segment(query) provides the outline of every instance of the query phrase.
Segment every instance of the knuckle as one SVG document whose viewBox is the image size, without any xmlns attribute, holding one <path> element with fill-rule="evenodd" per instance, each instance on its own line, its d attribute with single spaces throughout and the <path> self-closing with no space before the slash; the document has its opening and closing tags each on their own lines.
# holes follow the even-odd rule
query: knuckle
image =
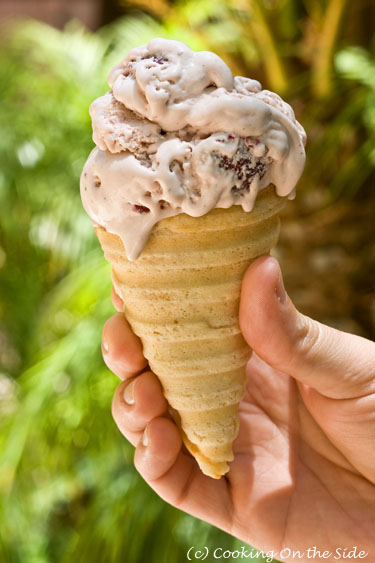
<svg viewBox="0 0 375 563">
<path fill-rule="evenodd" d="M 324 337 L 323 332 L 323 328 L 321 324 L 306 316 L 301 314 L 297 326 L 297 347 L 298 353 L 307 358 L 313 359 L 320 347 Z"/>
</svg>

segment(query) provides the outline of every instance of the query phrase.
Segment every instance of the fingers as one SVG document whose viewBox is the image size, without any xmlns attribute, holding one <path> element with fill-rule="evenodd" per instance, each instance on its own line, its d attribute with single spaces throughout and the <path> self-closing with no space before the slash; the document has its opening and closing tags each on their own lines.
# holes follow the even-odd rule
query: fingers
<svg viewBox="0 0 375 563">
<path fill-rule="evenodd" d="M 124 310 L 124 304 L 121 298 L 116 292 L 114 287 L 112 287 L 112 302 L 115 309 L 119 312 L 123 312 Z"/>
<path fill-rule="evenodd" d="M 161 385 L 158 379 L 151 371 L 148 371 L 130 380 L 123 382 L 117 387 L 112 404 L 112 414 L 117 425 L 122 434 L 134 445 L 138 443 L 145 428 L 152 419 L 161 416 L 167 412 L 167 403 L 162 393 Z"/>
<path fill-rule="evenodd" d="M 231 503 L 226 479 L 215 480 L 204 475 L 193 458 L 181 450 L 182 441 L 176 425 L 170 420 L 166 418 L 154 418 L 147 426 L 140 442 L 137 446 L 134 460 L 136 468 L 145 480 L 162 499 L 180 509 L 217 526 L 225 528 L 230 526 L 231 518 Z"/>
<path fill-rule="evenodd" d="M 102 338 L 102 351 L 104 360 L 109 369 L 122 379 L 125 379 L 139 372 L 146 367 L 147 363 L 143 355 L 140 339 L 133 333 L 123 313 L 117 313 L 108 320 L 103 327 Z"/>
<path fill-rule="evenodd" d="M 270 257 L 261 257 L 250 266 L 243 279 L 240 308 L 240 324 L 245 338 L 249 344 L 262 359 L 273 367 L 316 389 L 321 393 L 332 398 L 345 398 L 357 396 L 370 392 L 374 376 L 375 354 L 375 344 L 363 338 L 345 333 L 326 326 L 299 313 L 285 292 L 281 272 L 277 261 Z"/>
<path fill-rule="evenodd" d="M 226 479 L 218 481 L 203 475 L 194 459 L 190 455 L 183 452 L 181 436 L 174 422 L 168 418 L 167 403 L 163 397 L 160 383 L 152 372 L 146 372 L 133 379 L 121 383 L 115 393 L 112 408 L 113 416 L 120 431 L 136 448 L 134 461 L 137 469 L 148 484 L 167 502 L 216 525 L 228 525 L 231 504 Z"/>
<path fill-rule="evenodd" d="M 181 450 L 182 442 L 179 432 L 176 426 L 170 419 L 159 417 L 151 420 L 144 430 L 139 446 L 136 450 L 134 461 L 137 469 L 146 481 L 153 481 L 164 475 L 175 463 L 178 456 Z"/>
</svg>

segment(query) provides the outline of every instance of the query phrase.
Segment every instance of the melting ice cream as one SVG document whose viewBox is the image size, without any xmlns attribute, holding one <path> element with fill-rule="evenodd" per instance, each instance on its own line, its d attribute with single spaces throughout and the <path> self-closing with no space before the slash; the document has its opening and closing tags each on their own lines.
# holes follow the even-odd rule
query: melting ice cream
<svg viewBox="0 0 375 563">
<path fill-rule="evenodd" d="M 304 168 L 306 135 L 302 127 L 296 120 L 292 108 L 276 94 L 262 89 L 259 82 L 243 77 L 234 77 L 226 64 L 215 54 L 208 52 L 194 52 L 181 42 L 154 38 L 146 45 L 133 49 L 109 74 L 109 84 L 112 90 L 92 103 L 90 110 L 93 124 L 93 138 L 96 146 L 89 156 L 81 175 L 81 194 L 85 209 L 94 222 L 122 238 L 129 259 L 134 260 L 140 255 L 155 224 L 162 219 L 182 212 L 197 218 L 216 208 L 226 208 L 239 204 L 247 213 L 252 210 L 259 190 L 273 183 L 279 196 L 293 197 L 295 186 Z"/>
</svg>

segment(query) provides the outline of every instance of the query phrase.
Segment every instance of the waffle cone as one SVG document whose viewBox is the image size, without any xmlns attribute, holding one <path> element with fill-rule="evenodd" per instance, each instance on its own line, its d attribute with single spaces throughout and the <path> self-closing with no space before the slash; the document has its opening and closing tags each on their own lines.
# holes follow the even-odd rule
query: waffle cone
<svg viewBox="0 0 375 563">
<path fill-rule="evenodd" d="M 134 262 L 128 261 L 122 240 L 101 227 L 95 228 L 106 258 L 112 265 L 112 278 L 116 291 L 124 301 L 126 318 L 143 343 L 144 354 L 151 368 L 160 380 L 174 418 L 180 429 L 185 445 L 197 461 L 203 473 L 218 479 L 229 470 L 227 463 L 233 460 L 232 443 L 238 432 L 238 407 L 244 391 L 246 365 L 252 353 L 241 333 L 238 320 L 240 291 L 242 278 L 248 266 L 256 257 L 267 254 L 277 241 L 279 233 L 279 213 L 285 200 L 275 195 L 273 185 L 259 193 L 254 210 L 250 213 L 244 212 L 239 205 L 226 209 L 215 209 L 202 217 L 194 218 L 184 214 L 162 220 L 156 224 L 141 256 Z"/>
</svg>

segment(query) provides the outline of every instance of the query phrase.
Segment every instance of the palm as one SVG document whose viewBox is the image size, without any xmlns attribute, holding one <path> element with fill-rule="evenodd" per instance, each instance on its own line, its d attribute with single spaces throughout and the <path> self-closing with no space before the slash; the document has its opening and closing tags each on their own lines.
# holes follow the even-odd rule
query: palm
<svg viewBox="0 0 375 563">
<path fill-rule="evenodd" d="M 316 397 L 311 412 L 310 390 L 286 375 L 274 370 L 254 355 L 248 366 L 248 380 L 245 396 L 240 406 L 240 432 L 234 444 L 235 459 L 232 464 L 228 479 L 233 509 L 232 533 L 246 541 L 256 538 L 257 547 L 279 551 L 286 545 L 305 550 L 314 544 L 323 545 L 332 550 L 350 540 L 353 544 L 364 545 L 371 523 L 371 498 L 367 495 L 375 495 L 370 484 L 348 460 L 339 445 L 342 440 L 342 430 L 335 436 L 333 431 L 335 416 L 342 411 L 343 405 L 350 410 L 350 405 L 344 401 L 337 401 L 334 409 L 331 405 L 330 416 L 319 426 L 313 416 L 319 417 L 327 399 L 320 395 Z M 361 444 L 357 440 L 354 456 L 360 456 Z M 337 483 L 341 479 L 347 486 L 338 491 Z M 358 502 L 358 490 L 367 501 Z M 356 528 L 352 524 L 359 518 L 362 524 Z M 364 465 L 364 460 L 357 459 L 359 467 Z"/>
</svg>

